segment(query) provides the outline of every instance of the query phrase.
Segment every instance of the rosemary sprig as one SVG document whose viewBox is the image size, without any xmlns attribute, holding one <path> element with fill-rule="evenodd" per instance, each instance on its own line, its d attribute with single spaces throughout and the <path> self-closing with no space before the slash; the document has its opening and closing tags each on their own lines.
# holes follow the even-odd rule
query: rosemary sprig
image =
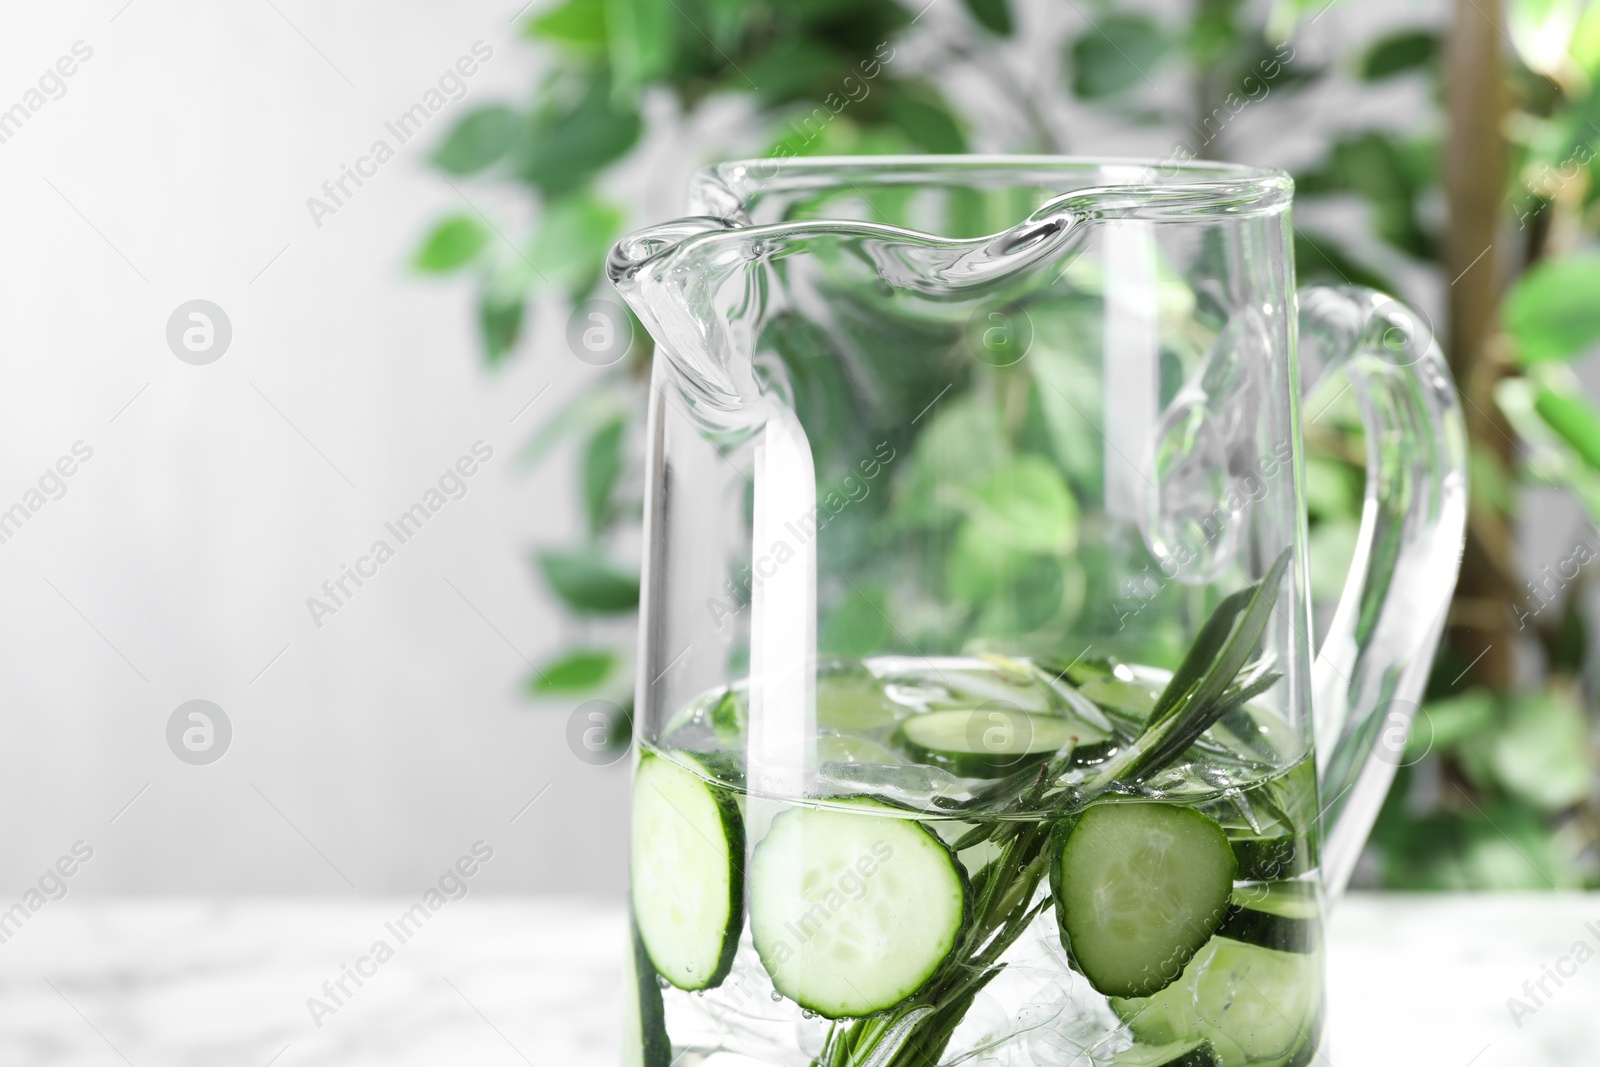
<svg viewBox="0 0 1600 1067">
<path fill-rule="evenodd" d="M 832 1029 L 812 1067 L 935 1067 L 955 1030 L 981 990 L 1006 967 L 999 959 L 1050 902 L 1048 895 L 1036 901 L 1050 861 L 1049 842 L 1057 819 L 1014 817 L 1061 805 L 1070 796 L 1101 791 L 1117 781 L 1137 781 L 1153 775 L 1177 759 L 1222 716 L 1268 690 L 1281 677 L 1263 661 L 1251 662 L 1271 614 L 1291 555 L 1286 549 L 1259 583 L 1228 596 L 1213 612 L 1151 711 L 1139 735 L 1087 783 L 1064 789 L 1051 787 L 1070 768 L 1070 754 L 1050 760 L 1031 778 L 1022 776 L 986 799 L 1003 800 L 951 846 L 956 853 L 987 840 L 1000 848 L 999 854 L 972 877 L 972 918 L 957 949 L 918 995 L 893 1010 Z"/>
<path fill-rule="evenodd" d="M 1092 784 L 1104 787 L 1115 781 L 1136 781 L 1147 778 L 1175 760 L 1223 715 L 1267 691 L 1281 677 L 1262 661 L 1250 664 L 1273 610 L 1291 552 L 1286 548 L 1259 583 L 1230 595 L 1213 612 L 1154 705 L 1139 736 L 1100 770 Z"/>
</svg>

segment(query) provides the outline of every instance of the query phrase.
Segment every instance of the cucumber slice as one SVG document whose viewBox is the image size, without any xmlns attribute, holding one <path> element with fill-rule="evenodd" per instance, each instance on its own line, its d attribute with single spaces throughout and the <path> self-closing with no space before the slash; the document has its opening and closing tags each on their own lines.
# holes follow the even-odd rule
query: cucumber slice
<svg viewBox="0 0 1600 1067">
<path fill-rule="evenodd" d="M 1148 997 L 1140 998 L 1109 998 L 1109 1004 L 1139 1042 L 1158 1045 L 1194 1040 L 1200 1037 L 1194 1011 L 1191 967 L 1184 972 L 1184 980 L 1176 982 Z"/>
<path fill-rule="evenodd" d="M 748 693 L 730 688 L 712 706 L 707 716 L 715 737 L 726 748 L 734 750 L 739 749 L 746 729 Z"/>
<path fill-rule="evenodd" d="M 1058 716 L 1036 714 L 1005 707 L 993 706 L 975 709 L 933 711 L 912 716 L 902 723 L 900 731 L 905 746 L 917 760 L 939 766 L 963 778 L 1001 778 L 1079 742 L 1092 744 L 1108 741 L 1109 735 L 1095 727 Z"/>
<path fill-rule="evenodd" d="M 1219 937 L 1207 949 L 1207 959 L 1197 961 L 1194 1002 L 1201 1032 L 1212 1042 L 1224 1067 L 1249 1064 L 1259 1067 L 1275 1067 L 1303 1061 L 1305 1050 L 1316 1051 L 1320 1035 L 1323 997 L 1321 956 L 1314 954 L 1280 952 Z"/>
<path fill-rule="evenodd" d="M 817 740 L 817 759 L 823 763 L 842 763 L 896 766 L 906 763 L 905 756 L 869 738 L 834 734 L 821 734 Z"/>
<path fill-rule="evenodd" d="M 1148 668 L 1140 668 L 1138 672 L 1129 666 L 1107 660 L 1080 660 L 1066 670 L 1066 675 L 1080 693 L 1102 708 L 1138 723 L 1145 722 L 1158 700 L 1166 680 L 1158 677 Z"/>
<path fill-rule="evenodd" d="M 809 1010 L 830 1019 L 861 1016 L 889 1009 L 916 993 L 955 951 L 969 916 L 968 886 L 962 866 L 935 833 L 889 806 L 870 800 L 858 800 L 853 811 L 793 807 L 774 818 L 767 836 L 754 848 L 750 869 L 751 927 L 755 948 L 776 990 Z"/>
<path fill-rule="evenodd" d="M 666 1031 L 662 991 L 656 980 L 656 974 L 638 934 L 637 928 L 630 923 L 629 947 L 624 960 L 625 981 L 623 1002 L 622 1059 L 623 1067 L 670 1067 L 672 1056 L 671 1044 Z"/>
<path fill-rule="evenodd" d="M 1219 1067 L 1220 1062 L 1211 1044 L 1204 1040 L 1191 1040 L 1156 1045 L 1138 1044 L 1117 1054 L 1109 1063 L 1114 1067 Z"/>
<path fill-rule="evenodd" d="M 1320 906 L 1313 884 L 1305 882 L 1281 882 L 1237 888 L 1234 892 L 1232 904 L 1217 931 L 1217 935 L 1269 949 L 1305 953 L 1315 951 L 1320 943 Z"/>
<path fill-rule="evenodd" d="M 1230 838 L 1238 866 L 1237 876 L 1240 880 L 1267 882 L 1298 877 L 1311 869 L 1309 842 L 1303 833 L 1263 837 L 1251 836 Z"/>
<path fill-rule="evenodd" d="M 1110 802 L 1089 807 L 1064 833 L 1052 872 L 1061 940 L 1075 966 L 1104 996 L 1147 997 L 1177 980 L 1190 959 L 1211 937 L 1227 910 L 1236 863 L 1221 826 L 1193 808 L 1158 802 Z"/>
<path fill-rule="evenodd" d="M 1233 898 L 1235 904 L 1287 918 L 1315 921 L 1320 917 L 1320 903 L 1314 883 L 1305 881 L 1290 881 L 1241 886 L 1234 889 Z"/>
<path fill-rule="evenodd" d="M 816 710 L 818 726 L 843 733 L 858 735 L 872 731 L 892 729 L 898 717 L 895 708 L 885 695 L 880 682 L 868 675 L 854 672 L 841 672 L 837 674 L 819 674 L 817 685 Z"/>
<path fill-rule="evenodd" d="M 690 991 L 714 988 L 728 975 L 742 927 L 744 831 L 734 798 L 674 761 L 655 754 L 645 754 L 635 771 L 631 818 L 631 904 L 640 939 L 654 969 L 676 987 Z M 678 758 L 688 762 L 693 758 L 682 754 Z"/>
<path fill-rule="evenodd" d="M 1306 1040 L 1278 1064 L 1272 1067 L 1309 1067 L 1318 1057 L 1320 1047 L 1321 1023 L 1320 1018 L 1308 1033 Z"/>
</svg>

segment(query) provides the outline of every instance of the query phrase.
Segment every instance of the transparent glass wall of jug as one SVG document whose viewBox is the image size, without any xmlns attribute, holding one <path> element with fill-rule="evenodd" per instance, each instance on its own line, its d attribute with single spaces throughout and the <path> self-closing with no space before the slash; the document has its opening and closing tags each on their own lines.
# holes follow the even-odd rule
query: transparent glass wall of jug
<svg viewBox="0 0 1600 1067">
<path fill-rule="evenodd" d="M 1432 341 L 1399 306 L 1365 290 L 1294 291 L 1287 177 L 1240 167 L 974 158 L 752 162 L 712 168 L 696 181 L 690 217 L 630 236 L 613 251 L 609 274 L 658 344 L 650 395 L 646 537 L 633 820 L 634 1058 L 691 1052 L 710 1064 L 1062 1063 L 1309 1063 L 1321 1045 L 1323 873 L 1341 887 L 1393 767 L 1370 757 L 1373 732 L 1397 700 L 1418 695 L 1454 575 L 1464 496 L 1459 412 Z M 1314 671 L 1300 480 L 1302 380 L 1345 369 L 1368 414 L 1372 472 L 1362 549 Z"/>
</svg>

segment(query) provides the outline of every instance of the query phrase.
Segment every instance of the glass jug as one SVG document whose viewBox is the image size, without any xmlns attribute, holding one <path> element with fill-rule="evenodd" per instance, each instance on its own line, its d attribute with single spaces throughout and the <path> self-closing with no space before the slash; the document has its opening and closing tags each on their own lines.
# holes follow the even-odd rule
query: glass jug
<svg viewBox="0 0 1600 1067">
<path fill-rule="evenodd" d="M 1424 322 L 1381 294 L 1354 287 L 1294 289 L 1290 178 L 1246 167 L 1013 157 L 910 157 L 747 161 L 711 167 L 695 179 L 690 217 L 627 236 L 611 252 L 607 274 L 656 341 L 650 410 L 632 831 L 628 1064 L 932 1067 L 936 1065 L 1303 1065 L 1324 1057 L 1322 914 L 1346 882 L 1394 771 L 1443 623 L 1465 530 L 1465 434 L 1451 379 Z M 1335 370 L 1346 375 L 1365 417 L 1368 477 L 1359 549 L 1326 638 L 1313 649 L 1301 487 L 1302 393 Z"/>
</svg>

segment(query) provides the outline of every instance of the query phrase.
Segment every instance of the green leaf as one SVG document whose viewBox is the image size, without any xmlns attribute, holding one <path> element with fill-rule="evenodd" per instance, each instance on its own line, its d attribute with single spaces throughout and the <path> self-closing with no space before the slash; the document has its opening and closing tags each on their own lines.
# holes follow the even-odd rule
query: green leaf
<svg viewBox="0 0 1600 1067">
<path fill-rule="evenodd" d="M 1418 722 L 1412 729 L 1407 742 L 1406 757 L 1408 762 L 1419 759 L 1429 751 L 1440 752 L 1454 747 L 1491 729 L 1495 721 L 1497 702 L 1495 694 L 1485 689 L 1475 689 L 1461 695 L 1429 703 L 1420 710 Z"/>
<path fill-rule="evenodd" d="M 1005 461 L 1004 436 L 995 407 L 970 396 L 942 396 L 923 418 L 927 423 L 917 436 L 911 461 L 911 476 L 895 503 L 895 518 L 906 525 L 936 525 L 961 516 L 963 503 L 970 498 L 968 490 L 980 483 Z"/>
<path fill-rule="evenodd" d="M 1392 887 L 1421 890 L 1549 889 L 1553 886 L 1577 888 L 1581 883 L 1579 875 L 1555 839 L 1543 813 L 1514 803 L 1480 804 L 1478 808 L 1469 807 L 1463 816 L 1442 815 L 1403 822 L 1383 848 L 1384 882 Z"/>
<path fill-rule="evenodd" d="M 561 286 L 577 297 L 589 289 L 598 275 L 610 246 L 621 225 L 622 215 L 620 211 L 583 191 L 560 198 L 549 204 L 533 238 L 528 259 L 532 269 L 545 282 Z"/>
<path fill-rule="evenodd" d="M 1080 565 L 1071 557 L 1046 555 L 1012 549 L 986 538 L 977 524 L 968 522 L 958 530 L 945 562 L 947 596 L 955 602 L 982 608 L 976 630 L 988 636 L 1016 635 L 1038 629 L 1065 613 L 1075 615 L 1083 601 L 1084 581 Z"/>
<path fill-rule="evenodd" d="M 1506 703 L 1493 730 L 1476 733 L 1462 742 L 1463 762 L 1474 782 L 1486 788 L 1498 788 L 1527 804 L 1548 812 L 1562 811 L 1589 796 L 1594 784 L 1594 766 L 1589 751 L 1588 732 L 1581 707 L 1557 690 L 1545 689 L 1514 695 Z"/>
<path fill-rule="evenodd" d="M 1314 518 L 1331 518 L 1358 515 L 1361 509 L 1361 491 L 1360 474 L 1345 463 L 1322 456 L 1307 456 L 1305 463 L 1305 502 L 1308 513 Z"/>
<path fill-rule="evenodd" d="M 1038 455 L 1021 455 L 998 469 L 971 490 L 965 504 L 973 534 L 985 544 L 1016 552 L 1064 554 L 1071 551 L 1077 541 L 1077 506 L 1055 465 Z"/>
<path fill-rule="evenodd" d="M 1099 375 L 1098 352 L 1101 344 L 1099 303 L 1095 300 L 1092 311 L 1087 307 L 1064 306 L 1061 300 L 1031 303 L 1026 310 L 1033 325 L 1034 345 L 1022 365 L 1037 384 L 1033 390 L 1054 458 L 1074 485 L 1088 497 L 1098 497 L 1102 491 L 1104 465 L 1100 458 L 1104 398 L 1099 390 L 1084 390 L 1080 384 Z"/>
<path fill-rule="evenodd" d="M 479 328 L 487 362 L 492 366 L 499 364 L 511 351 L 521 334 L 525 313 L 525 301 L 519 296 L 502 296 L 487 292 L 480 297 L 478 312 Z"/>
<path fill-rule="evenodd" d="M 1589 5 L 1562 0 L 1514 0 L 1506 5 L 1506 30 L 1522 61 L 1531 70 L 1552 78 L 1566 79 L 1571 69 L 1570 50 L 1578 10 Z"/>
<path fill-rule="evenodd" d="M 614 614 L 629 612 L 637 609 L 639 597 L 639 579 L 636 572 L 625 571 L 593 550 L 580 550 L 571 552 L 540 552 L 537 557 L 539 567 L 548 585 L 569 608 L 579 613 Z"/>
<path fill-rule="evenodd" d="M 582 476 L 585 506 L 591 533 L 596 534 L 602 529 L 610 513 L 611 496 L 622 467 L 622 445 L 628 421 L 620 417 L 603 426 L 591 437 L 584 451 Z"/>
<path fill-rule="evenodd" d="M 580 55 L 595 55 L 604 51 L 607 44 L 607 5 L 605 0 L 570 0 L 543 13 L 525 24 L 524 31 L 527 36 L 552 42 Z"/>
<path fill-rule="evenodd" d="M 887 95 L 884 102 L 885 115 L 892 124 L 896 126 L 919 148 L 927 152 L 939 154 L 959 154 L 966 150 L 965 135 L 956 119 L 935 92 L 915 87 L 900 85 Z"/>
<path fill-rule="evenodd" d="M 513 143 L 522 118 L 512 108 L 499 104 L 483 107 L 471 112 L 461 119 L 432 157 L 435 164 L 445 171 L 459 175 L 468 175 L 482 170 L 502 158 Z"/>
<path fill-rule="evenodd" d="M 1009 0 L 964 0 L 966 8 L 976 21 L 992 32 L 1003 37 L 1010 37 L 1014 30 L 1014 22 Z"/>
<path fill-rule="evenodd" d="M 517 462 L 524 467 L 532 467 L 542 461 L 562 438 L 568 435 L 596 430 L 610 420 L 623 417 L 631 411 L 613 383 L 604 379 L 600 379 L 567 402 L 541 425 L 519 452 Z"/>
<path fill-rule="evenodd" d="M 1600 338 L 1600 255 L 1590 254 L 1543 262 L 1517 280 L 1504 299 L 1502 321 L 1515 342 L 1517 358 L 1525 366 L 1551 360 L 1571 359 L 1590 350 Z"/>
<path fill-rule="evenodd" d="M 1355 192 L 1367 200 L 1372 213 L 1372 229 L 1386 242 L 1415 258 L 1432 259 L 1437 245 L 1432 229 L 1424 225 L 1421 203 L 1437 179 L 1437 145 L 1417 136 L 1368 131 L 1344 137 L 1334 144 L 1320 167 L 1296 176 L 1297 192 L 1306 196 Z"/>
<path fill-rule="evenodd" d="M 1518 449 L 1520 474 L 1531 484 L 1557 487 L 1568 491 L 1582 503 L 1592 521 L 1600 526 L 1600 470 L 1591 465 L 1569 442 L 1552 428 L 1535 406 L 1539 396 L 1545 390 L 1581 398 L 1580 385 L 1571 367 L 1564 363 L 1550 362 L 1531 368 L 1525 377 L 1508 377 L 1496 384 L 1494 394 L 1497 405 L 1524 444 Z"/>
<path fill-rule="evenodd" d="M 1600 5 L 1586 4 L 1573 32 L 1569 47 L 1570 55 L 1592 80 L 1600 70 Z"/>
<path fill-rule="evenodd" d="M 1364 81 L 1374 82 L 1399 75 L 1426 66 L 1433 61 L 1438 51 L 1438 39 L 1434 32 L 1411 30 L 1384 37 L 1373 44 L 1362 58 L 1360 76 Z"/>
<path fill-rule="evenodd" d="M 1484 505 L 1504 516 L 1513 516 L 1516 504 L 1516 492 L 1513 480 L 1505 462 L 1481 442 L 1471 442 L 1469 450 L 1469 483 L 1471 495 L 1475 503 Z"/>
<path fill-rule="evenodd" d="M 670 5 L 659 0 L 606 0 L 606 15 L 611 63 L 615 73 L 618 93 L 630 96 L 637 94 L 641 87 L 670 71 L 674 57 L 676 32 L 685 18 Z"/>
<path fill-rule="evenodd" d="M 1330 604 L 1336 602 L 1343 590 L 1350 566 L 1355 557 L 1360 537 L 1360 522 L 1353 517 L 1342 516 L 1320 521 L 1310 527 L 1307 545 L 1309 564 L 1311 595 L 1315 601 Z"/>
<path fill-rule="evenodd" d="M 1118 13 L 1108 15 L 1079 35 L 1070 46 L 1073 92 L 1082 99 L 1096 99 L 1119 93 L 1149 80 L 1148 73 L 1167 48 L 1167 43 L 1158 25 L 1146 15 L 1129 13 Z"/>
<path fill-rule="evenodd" d="M 597 173 L 626 154 L 632 148 L 641 133 L 642 121 L 632 102 L 618 102 L 609 77 L 602 69 L 587 76 L 582 82 L 554 86 L 544 94 L 548 102 L 529 119 L 513 152 L 513 166 L 519 176 L 548 196 L 555 197 L 587 184 Z"/>
<path fill-rule="evenodd" d="M 475 219 L 464 215 L 454 215 L 440 221 L 429 234 L 414 258 L 414 265 L 417 269 L 432 273 L 443 273 L 455 270 L 469 262 L 482 250 L 489 238 L 489 230 Z"/>
<path fill-rule="evenodd" d="M 833 469 L 835 455 L 855 462 L 860 455 L 871 452 L 876 442 L 866 440 L 871 426 L 862 409 L 867 402 L 850 378 L 849 362 L 835 348 L 832 340 L 817 324 L 793 311 L 775 313 L 764 322 L 757 350 L 774 352 L 782 359 L 790 379 L 794 409 L 811 440 L 819 476 Z"/>
<path fill-rule="evenodd" d="M 1600 470 L 1600 412 L 1584 397 L 1575 393 L 1559 392 L 1548 387 L 1540 387 L 1535 394 L 1534 409 L 1550 428 L 1562 439 L 1592 468 Z"/>
<path fill-rule="evenodd" d="M 1389 292 L 1395 291 L 1395 286 L 1383 275 L 1366 267 L 1351 257 L 1334 239 L 1322 234 L 1310 234 L 1297 225 L 1294 238 L 1296 272 L 1300 282 L 1314 282 L 1354 284 Z"/>
<path fill-rule="evenodd" d="M 1221 602 L 1202 627 L 1177 670 L 1154 705 L 1139 736 L 1097 772 L 1093 782 L 1106 783 L 1119 779 L 1136 780 L 1158 771 L 1178 757 L 1227 711 L 1249 701 L 1274 685 L 1280 676 L 1261 665 L 1245 671 L 1264 633 L 1293 553 L 1285 548 L 1260 582 L 1235 592 Z"/>
<path fill-rule="evenodd" d="M 784 104 L 803 102 L 810 108 L 819 108 L 821 112 L 809 111 L 812 126 L 832 119 L 833 113 L 822 105 L 830 93 L 841 93 L 846 87 L 843 78 L 854 75 L 859 82 L 860 72 L 830 43 L 801 38 L 778 38 L 738 65 L 750 82 L 730 69 L 727 90 L 752 94 L 760 106 L 771 109 Z M 795 121 L 804 124 L 808 120 L 803 118 Z"/>
<path fill-rule="evenodd" d="M 883 591 L 875 586 L 858 589 L 850 588 L 840 604 L 828 613 L 820 629 L 818 646 L 820 651 L 841 657 L 858 658 L 882 651 L 893 638 L 887 616 L 888 609 Z"/>
<path fill-rule="evenodd" d="M 618 662 L 616 655 L 612 651 L 601 649 L 580 649 L 539 667 L 527 686 L 532 695 L 579 692 L 595 689 L 604 683 L 611 675 Z"/>
</svg>

